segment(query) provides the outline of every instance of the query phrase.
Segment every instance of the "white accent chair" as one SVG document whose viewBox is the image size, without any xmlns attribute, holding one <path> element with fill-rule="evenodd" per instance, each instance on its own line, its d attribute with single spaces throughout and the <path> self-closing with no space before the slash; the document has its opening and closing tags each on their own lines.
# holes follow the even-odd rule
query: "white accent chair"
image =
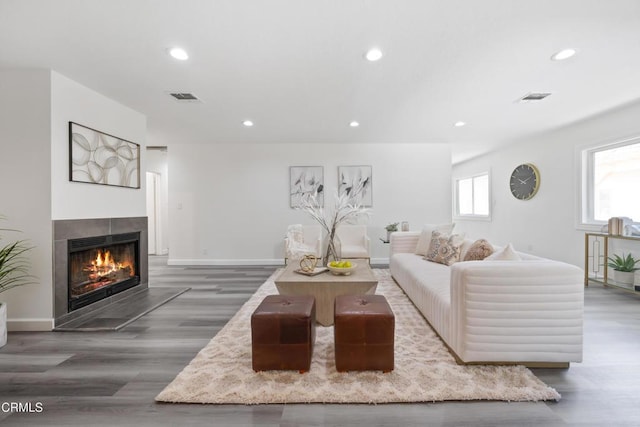
<svg viewBox="0 0 640 427">
<path fill-rule="evenodd" d="M 370 239 L 367 234 L 367 225 L 340 225 L 336 231 L 336 233 L 340 241 L 341 247 L 341 257 L 349 259 L 350 258 L 370 259 Z"/>
<path fill-rule="evenodd" d="M 322 228 L 318 225 L 308 225 L 294 224 L 288 226 L 287 235 L 285 238 L 285 265 L 288 259 L 296 260 L 300 260 L 306 255 L 313 255 L 319 258 L 322 258 Z"/>
</svg>

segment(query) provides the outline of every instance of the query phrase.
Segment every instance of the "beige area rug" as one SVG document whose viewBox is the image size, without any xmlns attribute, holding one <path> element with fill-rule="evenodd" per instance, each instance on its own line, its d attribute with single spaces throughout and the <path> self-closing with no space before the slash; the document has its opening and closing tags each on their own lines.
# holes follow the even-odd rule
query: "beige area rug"
<svg viewBox="0 0 640 427">
<path fill-rule="evenodd" d="M 488 400 L 521 401 L 557 400 L 561 397 L 554 389 L 547 386 L 523 366 L 462 366 L 457 364 L 440 339 L 390 276 L 389 271 L 376 269 L 375 273 L 379 281 L 376 294 L 384 294 L 396 315 L 395 370 L 386 374 L 377 371 L 338 373 L 335 367 L 333 343 L 333 327 L 318 326 L 315 347 L 310 371 L 303 374 L 293 371 L 266 371 L 257 373 L 252 370 L 250 320 L 252 312 L 266 295 L 278 293 L 273 281 L 279 270 L 261 287 L 228 323 L 190 363 L 155 399 L 161 402 L 239 404 L 292 403 L 364 403 L 429 402 L 451 400 Z"/>
</svg>

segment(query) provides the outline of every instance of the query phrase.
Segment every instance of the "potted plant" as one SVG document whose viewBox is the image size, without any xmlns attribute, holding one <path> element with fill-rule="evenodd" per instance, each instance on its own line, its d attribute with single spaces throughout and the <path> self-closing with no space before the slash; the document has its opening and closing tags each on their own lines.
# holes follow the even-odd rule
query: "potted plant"
<svg viewBox="0 0 640 427">
<path fill-rule="evenodd" d="M 29 265 L 25 253 L 31 249 L 24 240 L 20 240 L 9 243 L 3 246 L 1 242 L 2 238 L 0 236 L 0 293 L 17 286 L 33 283 L 33 276 L 29 274 Z M 6 303 L 0 301 L 0 347 L 5 346 L 7 339 L 7 329 L 6 324 L 7 312 Z M 0 231 L 17 231 L 8 229 L 0 229 Z M 5 219 L 1 216 L 0 219 Z"/>
<path fill-rule="evenodd" d="M 392 232 L 394 232 L 398 231 L 398 227 L 399 223 L 397 222 L 395 223 L 391 223 L 386 226 L 385 227 L 385 228 L 387 232 L 387 241 L 390 241 L 390 236 Z"/>
<path fill-rule="evenodd" d="M 634 272 L 640 268 L 634 266 L 640 261 L 640 259 L 636 260 L 630 253 L 626 255 L 623 252 L 622 257 L 616 254 L 612 257 L 607 258 L 609 261 L 608 266 L 614 269 L 614 280 L 619 284 L 632 288 L 634 283 Z"/>
</svg>

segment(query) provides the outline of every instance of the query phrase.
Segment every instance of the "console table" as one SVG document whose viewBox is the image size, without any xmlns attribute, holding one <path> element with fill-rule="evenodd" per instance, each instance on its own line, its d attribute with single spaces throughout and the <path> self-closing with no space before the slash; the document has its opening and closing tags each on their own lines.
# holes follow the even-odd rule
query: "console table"
<svg viewBox="0 0 640 427">
<path fill-rule="evenodd" d="M 614 282 L 609 280 L 608 268 L 609 248 L 611 241 L 626 241 L 635 247 L 640 251 L 640 237 L 636 236 L 613 235 L 604 233 L 590 232 L 585 233 L 584 274 L 584 283 L 586 287 L 590 281 L 601 283 L 605 286 L 613 286 L 634 292 L 638 292 L 636 290 L 620 286 Z M 629 250 L 624 251 L 629 253 Z"/>
</svg>

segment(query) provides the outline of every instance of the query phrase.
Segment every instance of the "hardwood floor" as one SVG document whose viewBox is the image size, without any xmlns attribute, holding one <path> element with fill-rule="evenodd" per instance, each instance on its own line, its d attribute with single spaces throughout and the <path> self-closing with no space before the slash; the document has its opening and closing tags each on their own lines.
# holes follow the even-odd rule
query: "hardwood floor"
<svg viewBox="0 0 640 427">
<path fill-rule="evenodd" d="M 585 322 L 584 363 L 572 365 L 568 370 L 533 370 L 539 377 L 562 394 L 562 401 L 544 403 L 466 402 L 378 405 L 194 405 L 156 404 L 153 399 L 218 331 L 273 271 L 275 267 L 167 267 L 165 257 L 152 257 L 150 261 L 150 286 L 192 287 L 190 290 L 117 332 L 74 332 L 10 333 L 8 344 L 0 350 L 0 424 L 28 426 L 117 426 L 200 425 L 232 426 L 344 426 L 348 425 L 377 426 L 554 426 L 577 425 L 610 426 L 640 426 L 640 407 L 634 400 L 640 393 L 640 297 L 625 292 L 593 284 L 585 290 Z M 23 403 L 23 412 L 8 413 L 7 406 L 11 403 Z M 39 413 L 37 403 L 43 406 Z"/>
</svg>

